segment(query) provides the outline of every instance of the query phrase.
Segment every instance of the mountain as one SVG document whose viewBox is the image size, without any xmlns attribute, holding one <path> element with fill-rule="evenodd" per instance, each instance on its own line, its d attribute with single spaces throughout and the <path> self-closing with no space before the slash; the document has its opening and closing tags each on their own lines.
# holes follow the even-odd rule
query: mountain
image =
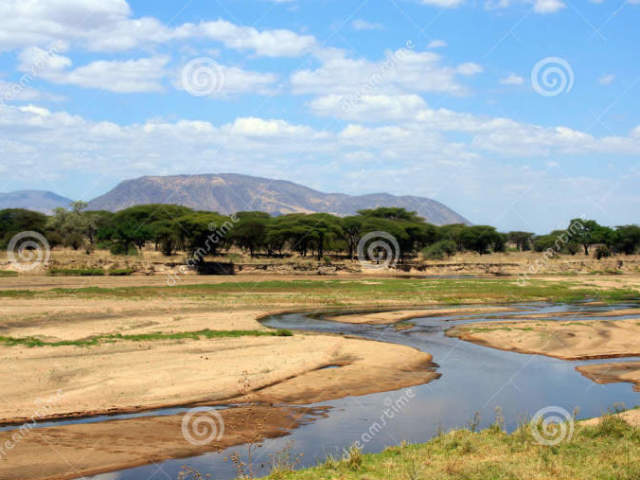
<svg viewBox="0 0 640 480">
<path fill-rule="evenodd" d="M 51 214 L 54 209 L 60 207 L 68 208 L 72 202 L 72 200 L 48 191 L 32 190 L 23 190 L 7 193 L 0 193 L 0 209 L 17 208 L 21 208 L 41 212 L 47 214 Z"/>
<path fill-rule="evenodd" d="M 275 215 L 300 212 L 325 212 L 341 215 L 355 214 L 357 210 L 382 206 L 403 207 L 418 214 L 434 224 L 469 223 L 466 219 L 439 202 L 427 198 L 411 196 L 395 196 L 388 194 L 373 194 L 358 196 L 352 196 L 344 194 L 324 193 L 287 181 L 268 179 L 236 174 L 212 174 L 208 175 L 148 176 L 122 182 L 109 192 L 89 202 L 89 209 L 117 211 L 134 205 L 156 203 L 182 205 L 196 209 L 214 211 L 225 214 L 241 211 L 258 210 Z"/>
</svg>

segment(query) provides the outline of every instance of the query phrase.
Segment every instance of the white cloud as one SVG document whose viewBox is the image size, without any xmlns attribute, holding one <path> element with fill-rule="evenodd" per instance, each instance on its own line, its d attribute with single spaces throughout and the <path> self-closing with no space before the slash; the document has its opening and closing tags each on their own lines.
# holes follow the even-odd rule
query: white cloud
<svg viewBox="0 0 640 480">
<path fill-rule="evenodd" d="M 427 106 L 421 96 L 413 95 L 399 95 L 395 96 L 377 95 L 366 95 L 352 99 L 347 96 L 329 95 L 314 99 L 310 104 L 311 109 L 316 115 L 337 117 L 346 120 L 383 122 L 393 120 L 404 120 L 415 116 Z"/>
<path fill-rule="evenodd" d="M 359 31 L 377 30 L 381 30 L 384 28 L 382 24 L 378 23 L 371 22 L 361 19 L 355 19 L 351 24 L 353 29 Z"/>
<path fill-rule="evenodd" d="M 54 83 L 61 84 L 73 85 L 85 88 L 95 88 L 120 93 L 145 92 L 155 92 L 164 90 L 161 81 L 165 74 L 165 67 L 169 60 L 164 56 L 122 61 L 96 61 L 71 70 L 64 68 L 71 65 L 71 60 L 65 57 L 56 56 L 54 60 L 49 61 L 46 66 L 37 72 L 38 76 Z M 26 54 L 20 69 L 27 69 L 29 64 L 24 62 L 30 60 L 30 54 Z"/>
<path fill-rule="evenodd" d="M 605 74 L 598 79 L 598 83 L 606 86 L 611 85 L 614 81 L 615 79 L 615 75 L 611 74 Z"/>
<path fill-rule="evenodd" d="M 543 14 L 555 13 L 567 7 L 563 0 L 485 0 L 485 8 L 490 9 L 501 9 L 510 7 L 514 4 L 521 4 L 532 5 L 534 13 Z"/>
<path fill-rule="evenodd" d="M 427 44 L 427 48 L 434 49 L 439 48 L 443 48 L 447 46 L 447 42 L 443 40 L 436 39 L 431 41 Z"/>
<path fill-rule="evenodd" d="M 375 63 L 365 59 L 350 59 L 340 52 L 327 58 L 321 66 L 314 70 L 303 70 L 293 73 L 290 78 L 294 93 L 303 94 L 307 93 L 347 95 L 396 94 L 410 92 L 439 92 L 453 94 L 464 94 L 467 90 L 457 79 L 457 75 L 473 75 L 483 70 L 480 66 L 472 63 L 465 63 L 456 67 L 443 66 L 439 55 L 431 51 L 419 52 L 407 49 L 401 49 L 394 52 L 387 52 L 384 60 Z"/>
<path fill-rule="evenodd" d="M 438 7 L 445 8 L 454 8 L 459 6 L 464 3 L 464 0 L 420 0 L 422 4 Z"/>
<path fill-rule="evenodd" d="M 565 8 L 566 8 L 566 4 L 561 0 L 534 0 L 534 11 L 541 14 L 554 13 Z"/>
<path fill-rule="evenodd" d="M 499 82 L 503 85 L 522 85 L 524 82 L 524 78 L 516 74 L 512 73 L 510 73 L 507 77 L 501 78 Z"/>
<path fill-rule="evenodd" d="M 257 55 L 275 57 L 281 56 L 290 57 L 303 55 L 318 47 L 314 36 L 298 34 L 286 29 L 259 30 L 253 27 L 240 26 L 224 20 L 204 21 L 198 24 L 186 23 L 172 28 L 152 17 L 133 18 L 131 9 L 125 0 L 40 0 L 36 1 L 4 0 L 0 5 L 0 51 L 36 46 L 45 47 L 56 41 L 70 42 L 92 51 L 122 51 L 144 46 L 194 38 L 204 38 L 220 42 L 229 48 L 254 51 Z"/>
</svg>

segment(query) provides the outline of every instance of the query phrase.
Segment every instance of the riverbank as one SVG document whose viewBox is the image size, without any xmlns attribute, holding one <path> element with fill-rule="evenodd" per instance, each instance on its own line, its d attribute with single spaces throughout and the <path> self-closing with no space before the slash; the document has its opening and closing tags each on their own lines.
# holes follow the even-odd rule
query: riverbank
<svg viewBox="0 0 640 480">
<path fill-rule="evenodd" d="M 539 426 L 537 431 L 527 422 L 510 435 L 503 431 L 499 420 L 491 428 L 478 432 L 458 430 L 442 434 L 427 443 L 389 447 L 379 454 L 363 454 L 354 447 L 339 458 L 331 457 L 315 468 L 295 471 L 278 464 L 269 478 L 280 480 L 308 480 L 329 479 L 358 480 L 364 478 L 375 480 L 421 479 L 426 480 L 495 480 L 499 479 L 558 480 L 600 480 L 604 479 L 633 480 L 640 478 L 640 427 L 630 425 L 622 417 L 609 415 L 587 423 L 579 422 L 573 427 L 568 424 L 561 425 L 555 432 L 543 432 Z"/>
</svg>

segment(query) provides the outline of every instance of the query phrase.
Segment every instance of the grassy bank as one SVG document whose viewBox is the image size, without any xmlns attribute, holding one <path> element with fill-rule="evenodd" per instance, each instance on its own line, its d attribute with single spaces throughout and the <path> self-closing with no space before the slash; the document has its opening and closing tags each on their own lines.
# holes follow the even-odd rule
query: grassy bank
<svg viewBox="0 0 640 480">
<path fill-rule="evenodd" d="M 440 435 L 428 443 L 391 447 L 378 454 L 362 454 L 355 446 L 340 459 L 329 457 L 322 465 L 312 468 L 293 472 L 286 464 L 275 465 L 270 477 L 274 480 L 359 480 L 363 479 L 374 480 L 505 480 L 510 479 L 553 480 L 636 480 L 640 478 L 640 428 L 632 427 L 619 417 L 608 414 L 598 426 L 576 425 L 573 435 L 566 435 L 565 439 L 555 446 L 540 445 L 533 434 L 533 428 L 527 423 L 511 434 L 506 434 L 499 424 L 480 432 L 462 430 Z"/>
<path fill-rule="evenodd" d="M 640 292 L 632 289 L 618 288 L 602 289 L 581 285 L 579 281 L 571 280 L 554 281 L 536 280 L 520 287 L 515 279 L 498 279 L 480 278 L 459 280 L 447 279 L 373 278 L 369 280 L 337 279 L 305 279 L 289 281 L 253 281 L 155 287 L 151 286 L 104 288 L 100 287 L 72 288 L 56 288 L 48 290 L 0 290 L 0 297 L 21 298 L 61 298 L 72 296 L 76 298 L 145 299 L 161 296 L 166 297 L 196 298 L 227 305 L 321 304 L 327 306 L 346 306 L 366 303 L 372 305 L 441 303 L 454 305 L 468 303 L 504 303 L 528 301 L 574 302 L 589 299 L 611 302 L 638 300 Z"/>
<path fill-rule="evenodd" d="M 185 339 L 198 340 L 202 338 L 208 339 L 215 338 L 224 338 L 270 336 L 292 336 L 293 334 L 288 330 L 265 331 L 257 330 L 214 330 L 206 329 L 193 332 L 162 333 L 134 334 L 110 334 L 90 337 L 85 339 L 49 342 L 33 337 L 24 337 L 20 338 L 14 337 L 0 336 L 0 343 L 9 346 L 13 346 L 20 345 L 30 347 L 46 347 L 73 346 L 86 347 L 96 345 L 103 343 L 111 343 L 119 341 L 133 341 L 137 342 L 165 340 L 180 340 Z"/>
</svg>

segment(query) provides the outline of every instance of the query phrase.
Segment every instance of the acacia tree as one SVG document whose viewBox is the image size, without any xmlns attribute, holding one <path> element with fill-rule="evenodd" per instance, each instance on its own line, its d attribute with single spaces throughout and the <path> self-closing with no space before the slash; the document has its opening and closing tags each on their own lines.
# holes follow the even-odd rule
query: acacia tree
<svg viewBox="0 0 640 480">
<path fill-rule="evenodd" d="M 262 212 L 238 212 L 236 215 L 238 220 L 231 234 L 231 238 L 234 244 L 241 248 L 249 251 L 251 257 L 254 257 L 256 250 L 266 247 L 267 243 L 267 233 L 268 225 L 271 219 L 270 214 Z"/>
</svg>

